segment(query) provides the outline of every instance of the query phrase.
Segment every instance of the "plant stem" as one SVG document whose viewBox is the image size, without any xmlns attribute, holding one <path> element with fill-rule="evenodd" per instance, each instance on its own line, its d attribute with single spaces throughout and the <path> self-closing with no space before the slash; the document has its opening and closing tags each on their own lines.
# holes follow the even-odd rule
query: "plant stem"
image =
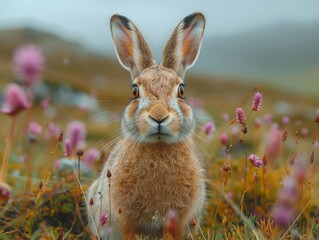
<svg viewBox="0 0 319 240">
<path fill-rule="evenodd" d="M 15 117 L 13 117 L 11 121 L 11 123 L 8 137 L 6 141 L 6 145 L 3 157 L 3 159 L 0 174 L 0 182 L 5 182 L 7 173 L 9 156 L 12 143 L 14 132 L 14 128 L 15 130 L 17 118 Z"/>
<path fill-rule="evenodd" d="M 32 150 L 31 151 L 32 145 L 32 143 L 29 143 L 29 150 L 27 162 L 27 172 L 26 189 L 26 193 L 30 193 L 32 181 L 32 154 L 31 156 Z"/>
</svg>

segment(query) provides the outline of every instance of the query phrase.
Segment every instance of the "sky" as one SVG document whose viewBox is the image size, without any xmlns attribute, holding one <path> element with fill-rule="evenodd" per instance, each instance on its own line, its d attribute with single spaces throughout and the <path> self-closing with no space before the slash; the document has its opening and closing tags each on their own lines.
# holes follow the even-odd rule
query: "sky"
<svg viewBox="0 0 319 240">
<path fill-rule="evenodd" d="M 109 27 L 109 19 L 113 14 L 118 13 L 131 19 L 138 27 L 155 52 L 162 48 L 177 24 L 185 16 L 196 11 L 202 11 L 206 17 L 206 28 L 205 37 L 211 38 L 228 34 L 232 34 L 279 23 L 317 21 L 319 20 L 319 0 L 227 0 L 223 1 L 217 0 L 186 0 L 182 1 L 164 0 L 159 1 L 145 0 L 126 1 L 122 0 L 37 0 L 0 0 L 0 28 L 25 27 L 32 27 L 56 34 L 69 40 L 75 41 L 92 50 L 107 54 L 113 49 Z"/>
</svg>

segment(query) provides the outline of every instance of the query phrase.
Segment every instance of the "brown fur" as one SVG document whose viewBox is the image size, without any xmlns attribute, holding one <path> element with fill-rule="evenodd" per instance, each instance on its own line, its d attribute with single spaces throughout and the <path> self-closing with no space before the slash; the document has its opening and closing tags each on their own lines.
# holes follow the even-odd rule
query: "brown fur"
<svg viewBox="0 0 319 240">
<path fill-rule="evenodd" d="M 120 226 L 123 238 L 127 240 L 135 239 L 137 234 L 152 239 L 163 237 L 165 219 L 168 212 L 172 209 L 177 215 L 177 223 L 174 229 L 169 229 L 171 237 L 178 240 L 182 239 L 185 232 L 186 225 L 194 219 L 199 220 L 205 199 L 204 173 L 194 150 L 193 142 L 191 137 L 195 126 L 192 110 L 178 95 L 178 86 L 183 83 L 183 77 L 186 70 L 196 59 L 199 50 L 203 32 L 204 18 L 202 14 L 196 13 L 185 18 L 174 31 L 164 50 L 163 65 L 154 65 L 150 49 L 135 25 L 125 17 L 117 15 L 113 16 L 111 20 L 112 35 L 119 60 L 124 67 L 131 72 L 133 83 L 139 86 L 140 96 L 132 101 L 127 107 L 122 121 L 123 137 L 116 145 L 110 155 L 98 180 L 94 181 L 89 190 L 88 197 L 94 199 L 94 206 L 88 208 L 88 213 L 93 215 L 93 221 L 89 218 L 89 224 L 93 234 L 99 234 L 103 240 L 107 238 L 107 234 L 99 231 L 99 219 L 101 211 L 105 211 L 110 214 L 113 226 Z M 113 174 L 109 180 L 106 175 L 109 170 Z"/>
<path fill-rule="evenodd" d="M 152 223 L 157 214 L 161 219 L 165 218 L 166 214 L 171 208 L 177 212 L 179 221 L 183 219 L 187 220 L 196 215 L 196 204 L 201 190 L 200 186 L 204 181 L 203 173 L 200 164 L 192 150 L 192 146 L 190 142 L 174 144 L 136 144 L 136 142 L 128 140 L 120 143 L 126 147 L 117 160 L 117 164 L 112 169 L 112 177 L 111 181 L 112 193 L 112 204 L 113 212 L 117 212 L 120 207 L 122 213 L 116 216 L 120 222 L 125 222 L 125 228 L 134 229 L 138 235 L 137 229 L 148 225 L 151 231 Z M 185 226 L 187 222 L 183 222 L 181 226 Z"/>
</svg>

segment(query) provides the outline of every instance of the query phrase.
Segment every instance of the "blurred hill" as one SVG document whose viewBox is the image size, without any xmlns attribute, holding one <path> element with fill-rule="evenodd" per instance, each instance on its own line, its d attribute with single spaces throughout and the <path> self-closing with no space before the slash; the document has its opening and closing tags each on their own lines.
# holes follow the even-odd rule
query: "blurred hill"
<svg viewBox="0 0 319 240">
<path fill-rule="evenodd" d="M 219 75 L 238 76 L 247 80 L 254 81 L 257 79 L 264 79 L 263 82 L 296 92 L 317 95 L 317 90 L 319 87 L 319 72 L 315 70 L 319 68 L 319 22 L 306 23 L 291 23 L 269 26 L 231 35 L 216 38 L 206 39 L 202 47 L 203 48 L 199 60 L 198 69 L 210 73 L 214 73 Z"/>
<path fill-rule="evenodd" d="M 47 59 L 47 64 L 45 76 L 45 83 L 52 88 L 67 85 L 78 91 L 83 91 L 88 93 L 93 90 L 97 92 L 97 96 L 101 103 L 106 103 L 108 108 L 115 108 L 122 111 L 124 106 L 130 101 L 131 92 L 130 83 L 130 76 L 128 72 L 122 68 L 118 62 L 112 58 L 108 58 L 101 54 L 97 54 L 87 50 L 80 45 L 65 40 L 51 34 L 42 32 L 29 28 L 0 31 L 0 86 L 2 88 L 7 83 L 12 80 L 11 65 L 12 56 L 14 49 L 22 44 L 29 43 L 35 43 L 42 47 Z M 306 95 L 296 98 L 294 93 L 273 87 L 260 85 L 256 86 L 256 82 L 250 82 L 245 79 L 212 77 L 211 75 L 195 75 L 193 70 L 190 70 L 186 76 L 188 96 L 202 97 L 206 103 L 206 108 L 214 114 L 222 114 L 222 113 L 246 103 L 247 99 L 250 101 L 246 104 L 250 105 L 251 97 L 255 87 L 260 87 L 265 97 L 265 104 L 269 104 L 269 108 L 278 105 L 277 114 L 285 114 L 280 106 L 289 102 L 289 106 L 294 106 L 300 110 L 293 109 L 293 114 L 305 117 L 305 110 L 309 116 L 318 102 L 316 97 Z M 230 41 L 224 46 L 216 47 L 216 45 L 210 49 L 205 49 L 201 53 L 200 59 L 207 59 L 209 54 L 217 50 L 220 52 L 231 52 L 232 41 Z M 272 55 L 267 53 L 265 45 L 264 49 L 266 58 Z M 244 45 L 244 37 L 240 42 Z M 245 58 L 248 58 L 249 54 L 247 53 Z M 238 62 L 241 56 L 237 56 Z M 250 65 L 247 63 L 241 63 L 244 65 Z M 234 59 L 232 64 L 237 63 Z M 212 66 L 217 63 L 211 62 Z M 250 52 L 253 52 L 253 45 Z M 228 58 L 224 58 L 224 62 Z M 231 71 L 231 64 L 229 68 Z"/>
</svg>

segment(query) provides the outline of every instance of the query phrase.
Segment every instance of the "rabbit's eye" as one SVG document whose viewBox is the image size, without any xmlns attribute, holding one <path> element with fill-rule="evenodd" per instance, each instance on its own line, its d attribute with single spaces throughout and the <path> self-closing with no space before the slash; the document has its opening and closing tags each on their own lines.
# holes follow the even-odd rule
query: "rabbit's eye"
<svg viewBox="0 0 319 240">
<path fill-rule="evenodd" d="M 185 88 L 184 90 L 184 85 L 179 85 L 178 90 L 178 97 L 180 98 L 184 98 Z"/>
<path fill-rule="evenodd" d="M 137 85 L 133 85 L 132 88 L 133 99 L 134 98 L 138 98 L 139 96 L 139 87 Z"/>
</svg>

